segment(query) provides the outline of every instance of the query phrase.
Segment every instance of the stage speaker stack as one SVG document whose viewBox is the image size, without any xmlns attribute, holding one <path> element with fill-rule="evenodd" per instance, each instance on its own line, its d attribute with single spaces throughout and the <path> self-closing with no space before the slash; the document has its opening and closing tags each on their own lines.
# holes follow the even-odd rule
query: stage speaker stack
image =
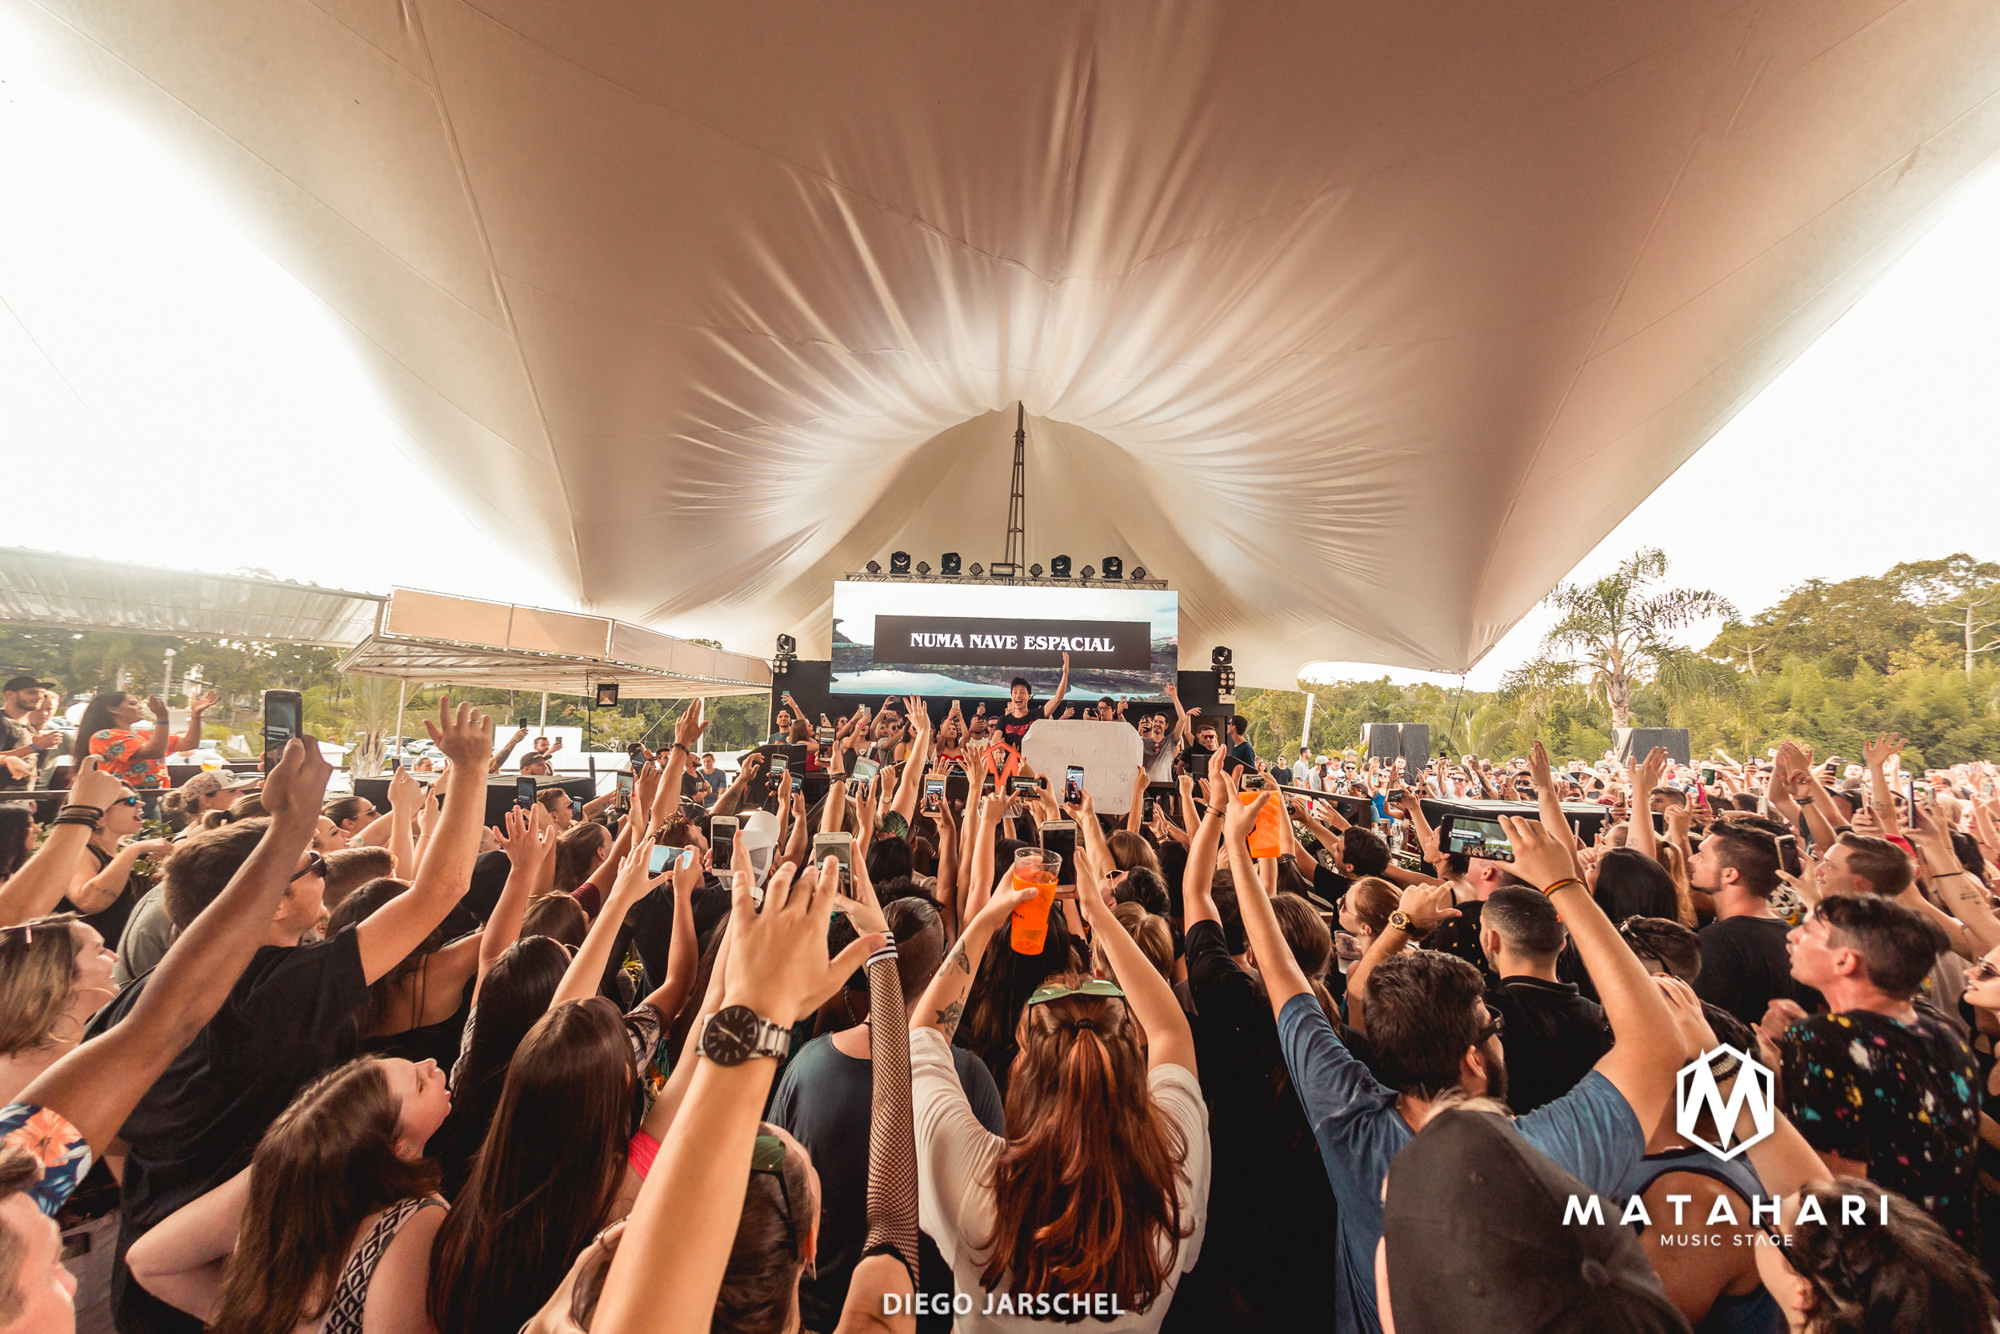
<svg viewBox="0 0 2000 1334">
<path fill-rule="evenodd" d="M 1429 730 L 1426 724 L 1367 723 L 1362 726 L 1360 741 L 1368 757 L 1391 761 L 1398 757 L 1404 758 L 1406 770 L 1421 769 L 1429 760 Z"/>
<path fill-rule="evenodd" d="M 1689 730 L 1684 728 L 1628 728 L 1615 730 L 1617 759 L 1621 762 L 1634 758 L 1641 760 L 1655 747 L 1664 747 L 1673 760 L 1682 765 L 1691 763 Z"/>
</svg>

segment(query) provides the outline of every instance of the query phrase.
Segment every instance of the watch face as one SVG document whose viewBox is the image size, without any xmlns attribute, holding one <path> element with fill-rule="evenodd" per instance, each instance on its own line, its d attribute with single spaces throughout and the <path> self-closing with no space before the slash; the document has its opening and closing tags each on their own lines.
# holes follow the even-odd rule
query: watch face
<svg viewBox="0 0 2000 1334">
<path fill-rule="evenodd" d="M 749 1007 L 738 1005 L 724 1008 L 716 1013 L 704 1029 L 701 1044 L 702 1054 L 721 1065 L 739 1065 L 753 1054 L 760 1026 L 757 1016 Z"/>
</svg>

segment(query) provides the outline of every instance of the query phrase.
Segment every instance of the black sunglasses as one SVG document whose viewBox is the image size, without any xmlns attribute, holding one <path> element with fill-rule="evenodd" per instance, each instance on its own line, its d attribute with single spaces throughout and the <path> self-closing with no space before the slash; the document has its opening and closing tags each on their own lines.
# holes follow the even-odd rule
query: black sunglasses
<svg viewBox="0 0 2000 1334">
<path fill-rule="evenodd" d="M 1494 1010 L 1489 1010 L 1489 1022 L 1477 1032 L 1475 1039 L 1475 1045 L 1482 1044 L 1487 1040 L 1501 1035 L 1504 1030 L 1504 1017 L 1501 1012 Z"/>
<path fill-rule="evenodd" d="M 321 876 L 325 875 L 326 860 L 323 855 L 317 852 L 309 852 L 307 856 L 307 865 L 293 873 L 288 882 L 291 883 L 307 876 L 316 874 Z"/>
</svg>

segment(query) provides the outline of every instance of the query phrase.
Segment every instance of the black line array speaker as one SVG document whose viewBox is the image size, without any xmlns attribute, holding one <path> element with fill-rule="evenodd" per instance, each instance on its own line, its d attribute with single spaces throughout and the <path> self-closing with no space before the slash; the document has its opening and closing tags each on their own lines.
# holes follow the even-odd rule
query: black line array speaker
<svg viewBox="0 0 2000 1334">
<path fill-rule="evenodd" d="M 1362 725 L 1360 743 L 1365 749 L 1366 756 L 1391 761 L 1399 756 L 1405 760 L 1406 770 L 1421 769 L 1429 760 L 1429 729 L 1427 724 L 1370 723 Z"/>
<path fill-rule="evenodd" d="M 1621 763 L 1630 758 L 1644 759 L 1654 747 L 1664 747 L 1672 759 L 1681 765 L 1691 763 L 1689 730 L 1684 728 L 1629 728 L 1616 730 L 1616 756 Z"/>
</svg>

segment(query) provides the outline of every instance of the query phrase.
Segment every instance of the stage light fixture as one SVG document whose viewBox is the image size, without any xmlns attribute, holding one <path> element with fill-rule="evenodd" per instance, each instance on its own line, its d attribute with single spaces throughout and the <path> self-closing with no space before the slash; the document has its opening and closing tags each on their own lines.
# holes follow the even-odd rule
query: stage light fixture
<svg viewBox="0 0 2000 1334">
<path fill-rule="evenodd" d="M 981 577 L 983 573 L 982 565 L 975 561 L 969 568 L 970 575 L 975 578 Z"/>
<path fill-rule="evenodd" d="M 1229 647 L 1218 645 L 1212 649 L 1211 657 L 1212 667 L 1219 667 L 1233 664 L 1233 652 Z"/>
<path fill-rule="evenodd" d="M 1103 558 L 1101 568 L 1101 577 L 1106 580 L 1113 581 L 1122 579 L 1123 575 L 1122 558 L 1115 556 L 1108 556 Z"/>
<path fill-rule="evenodd" d="M 890 574 L 895 575 L 907 576 L 911 570 L 911 557 L 907 551 L 896 551 L 891 553 L 890 562 Z"/>
<path fill-rule="evenodd" d="M 961 573 L 961 554 L 956 552 L 946 552 L 941 555 L 940 564 L 940 573 L 947 577 L 958 577 Z"/>
<path fill-rule="evenodd" d="M 595 688 L 595 699 L 593 707 L 598 708 L 612 708 L 618 705 L 620 688 L 618 683 L 600 683 Z"/>
<path fill-rule="evenodd" d="M 1010 579 L 1019 578 L 1022 570 L 1017 562 L 995 562 L 989 567 L 987 572 L 989 577 L 997 579 L 1003 578 Z M 978 567 L 974 565 L 974 573 L 978 574 Z"/>
<path fill-rule="evenodd" d="M 1135 566 L 1131 574 L 1131 578 L 1136 581 L 1145 580 L 1147 577 L 1147 572 L 1143 566 Z"/>
<path fill-rule="evenodd" d="M 1052 578 L 1059 579 L 1068 579 L 1071 575 L 1072 562 L 1070 557 L 1065 554 L 1060 554 L 1052 558 L 1050 565 L 1050 573 Z"/>
<path fill-rule="evenodd" d="M 871 560 L 866 563 L 864 568 L 869 575 L 879 575 L 882 571 L 882 567 L 878 561 Z"/>
<path fill-rule="evenodd" d="M 928 576 L 931 571 L 931 567 L 927 561 L 919 560 L 915 567 L 916 573 L 921 576 Z"/>
<path fill-rule="evenodd" d="M 1081 579 L 1087 581 L 1093 579 L 1096 574 L 1095 568 L 1089 565 L 1085 565 L 1082 570 L 1080 575 Z"/>
<path fill-rule="evenodd" d="M 797 642 L 794 636 L 787 634 L 777 635 L 776 648 L 772 665 L 775 673 L 786 673 L 797 660 L 796 654 Z"/>
<path fill-rule="evenodd" d="M 1233 666 L 1233 652 L 1228 646 L 1218 646 L 1213 647 L 1211 655 L 1212 668 L 1216 683 L 1218 702 L 1234 704 L 1236 676 Z"/>
<path fill-rule="evenodd" d="M 1038 563 L 1032 563 L 1029 567 L 1029 577 L 1034 578 L 1038 578 L 1042 577 L 1043 571 L 1043 567 Z"/>
</svg>

